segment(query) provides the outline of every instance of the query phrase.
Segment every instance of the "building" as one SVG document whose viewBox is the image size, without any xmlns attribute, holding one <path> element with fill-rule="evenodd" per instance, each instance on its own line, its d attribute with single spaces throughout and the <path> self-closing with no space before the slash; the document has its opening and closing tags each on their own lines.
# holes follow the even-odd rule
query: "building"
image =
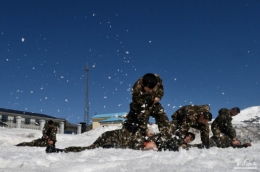
<svg viewBox="0 0 260 172">
<path fill-rule="evenodd" d="M 101 114 L 96 115 L 92 117 L 92 129 L 98 128 L 100 126 L 116 126 L 120 125 L 124 122 L 125 118 L 128 113 L 126 112 L 120 112 L 118 113 Z"/>
<path fill-rule="evenodd" d="M 64 133 L 64 125 L 65 119 L 58 118 L 43 114 L 28 112 L 15 110 L 0 108 L 0 122 L 1 126 L 3 126 L 7 128 L 20 128 L 27 129 L 42 130 L 44 124 L 50 120 L 52 120 L 60 126 L 58 128 L 59 132 L 60 133 Z"/>
</svg>

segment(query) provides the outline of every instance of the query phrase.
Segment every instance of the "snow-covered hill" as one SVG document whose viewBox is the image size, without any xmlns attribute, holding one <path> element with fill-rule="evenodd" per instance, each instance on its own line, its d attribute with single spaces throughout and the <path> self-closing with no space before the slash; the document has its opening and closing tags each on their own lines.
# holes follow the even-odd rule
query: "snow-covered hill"
<svg viewBox="0 0 260 172">
<path fill-rule="evenodd" d="M 237 116 L 233 117 L 233 121 L 235 122 L 237 121 L 249 123 L 254 123 L 259 124 L 260 120 L 260 106 L 254 106 L 252 107 L 247 108 L 243 110 L 241 110 L 241 111 Z"/>
</svg>

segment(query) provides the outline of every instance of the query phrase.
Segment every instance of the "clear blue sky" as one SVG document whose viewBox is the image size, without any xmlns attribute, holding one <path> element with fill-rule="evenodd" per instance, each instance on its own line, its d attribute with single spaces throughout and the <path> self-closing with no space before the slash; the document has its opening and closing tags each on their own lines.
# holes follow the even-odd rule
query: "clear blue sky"
<svg viewBox="0 0 260 172">
<path fill-rule="evenodd" d="M 2 0 L 0 4 L 0 79 L 1 83 L 0 96 L 0 107 L 17 110 L 40 113 L 68 119 L 72 123 L 82 122 L 84 118 L 84 100 L 86 83 L 84 67 L 88 63 L 90 68 L 89 75 L 89 86 L 90 118 L 95 114 L 121 112 L 128 112 L 131 99 L 131 88 L 135 81 L 146 73 L 157 73 L 162 77 L 166 94 L 161 101 L 169 117 L 181 106 L 189 104 L 210 104 L 212 113 L 215 118 L 219 109 L 224 107 L 229 108 L 237 106 L 243 109 L 248 107 L 260 105 L 260 1 L 256 0 L 227 0 L 211 1 L 207 0 L 161 1 L 131 0 L 127 1 L 111 0 L 96 1 L 80 0 L 64 0 L 60 1 L 40 0 Z"/>
</svg>

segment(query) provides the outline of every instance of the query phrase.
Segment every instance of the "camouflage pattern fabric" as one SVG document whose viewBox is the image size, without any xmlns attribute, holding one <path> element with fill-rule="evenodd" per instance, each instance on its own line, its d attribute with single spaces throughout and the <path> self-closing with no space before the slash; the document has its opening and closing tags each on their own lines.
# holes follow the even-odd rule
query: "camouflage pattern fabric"
<svg viewBox="0 0 260 172">
<path fill-rule="evenodd" d="M 45 147 L 49 144 L 47 144 L 47 140 L 42 138 L 40 138 L 35 140 L 34 140 L 30 142 L 23 142 L 16 145 L 17 146 L 23 146 L 38 147 Z"/>
<path fill-rule="evenodd" d="M 214 136 L 216 141 L 219 146 L 221 146 L 221 142 L 220 135 L 222 133 L 228 136 L 232 139 L 234 139 L 236 136 L 236 132 L 232 125 L 232 117 L 229 110 L 225 108 L 223 108 L 219 110 L 219 114 L 215 120 L 213 122 L 211 126 L 211 128 L 213 135 Z"/>
<path fill-rule="evenodd" d="M 130 110 L 127 116 L 123 126 L 125 128 L 131 132 L 135 133 L 136 131 L 140 129 L 142 134 L 145 135 L 145 131 L 147 130 L 147 126 L 149 119 L 150 116 L 154 118 L 158 127 L 160 131 L 164 129 L 165 131 L 165 127 L 169 126 L 169 120 L 166 114 L 164 109 L 160 103 L 155 103 L 154 105 L 154 100 L 156 97 L 162 99 L 162 98 L 164 94 L 164 90 L 162 82 L 162 80 L 159 76 L 155 74 L 157 78 L 157 85 L 153 88 L 152 93 L 149 93 L 145 91 L 143 86 L 142 85 L 142 78 L 141 78 L 133 85 L 132 92 L 132 102 L 130 105 Z"/>
<path fill-rule="evenodd" d="M 23 142 L 16 145 L 17 146 L 30 146 L 34 147 L 32 146 L 41 147 L 46 147 L 48 145 L 47 141 L 50 140 L 54 142 L 54 146 L 56 141 L 57 141 L 56 138 L 57 129 L 56 126 L 51 127 L 50 128 L 48 124 L 45 124 L 45 125 L 42 132 L 43 133 L 43 137 L 32 141 L 30 142 Z M 48 140 L 47 138 L 48 135 Z"/>
<path fill-rule="evenodd" d="M 149 140 L 154 140 L 155 144 L 156 143 L 158 150 L 159 151 L 178 151 L 181 144 L 181 140 L 178 136 L 170 137 L 165 137 L 167 136 L 161 133 L 160 133 L 155 135 Z"/>
<path fill-rule="evenodd" d="M 213 135 L 210 139 L 210 147 L 229 148 L 227 147 L 240 148 L 244 148 L 248 147 L 247 144 L 243 144 L 236 146 L 235 147 L 232 143 L 232 139 L 230 139 L 230 137 L 226 135 L 222 135 L 220 138 L 220 144 L 221 145 L 217 144 L 217 141 L 215 137 Z M 203 148 L 203 145 L 201 144 L 192 144 L 194 145 L 189 145 L 190 147 L 194 147 Z"/>
<path fill-rule="evenodd" d="M 54 126 L 50 127 L 48 124 L 45 124 L 45 125 L 42 132 L 43 136 L 43 138 L 47 138 L 48 135 L 48 140 L 50 140 L 54 142 L 58 141 L 56 140 L 57 128 L 58 127 Z"/>
<path fill-rule="evenodd" d="M 102 134 L 94 143 L 89 146 L 83 147 L 76 147 L 74 146 L 65 148 L 64 151 L 65 152 L 80 152 L 86 150 L 98 148 L 116 148 L 129 149 L 142 150 L 144 147 L 145 137 L 139 132 L 134 133 L 134 134 L 125 129 L 120 129 L 118 130 L 108 131 Z"/>
<path fill-rule="evenodd" d="M 198 118 L 202 111 L 203 112 L 208 112 L 210 111 L 210 107 L 207 105 L 187 105 L 182 107 L 176 111 L 174 113 L 172 116 L 171 127 L 170 129 L 173 135 L 179 136 L 182 139 L 184 139 L 187 133 L 191 127 L 200 130 L 201 134 L 201 140 L 203 144 L 208 145 L 209 143 L 209 125 L 207 124 L 203 124 L 198 122 Z"/>
</svg>

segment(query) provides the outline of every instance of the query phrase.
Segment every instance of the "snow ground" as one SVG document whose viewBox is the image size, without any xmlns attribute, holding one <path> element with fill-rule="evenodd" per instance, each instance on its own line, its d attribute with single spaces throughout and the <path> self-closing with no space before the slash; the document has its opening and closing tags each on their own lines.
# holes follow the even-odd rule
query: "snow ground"
<svg viewBox="0 0 260 172">
<path fill-rule="evenodd" d="M 179 152 L 171 152 L 167 151 L 163 152 L 116 149 L 101 149 L 88 150 L 78 153 L 63 153 L 45 154 L 45 148 L 39 147 L 15 147 L 14 145 L 25 141 L 29 141 L 41 137 L 41 131 L 24 129 L 14 129 L 0 128 L 0 172 L 28 172 L 32 171 L 43 172 L 108 172 L 126 172 L 150 170 L 154 172 L 169 171 L 222 171 L 259 171 L 260 167 L 260 143 L 252 143 L 252 147 L 239 149 L 228 148 L 226 149 L 215 148 L 207 149 L 201 149 L 193 148 L 188 151 L 182 150 Z M 86 146 L 94 142 L 99 135 L 105 131 L 117 129 L 117 127 L 100 127 L 100 128 L 78 135 L 57 134 L 57 139 L 56 148 L 64 148 L 70 146 Z M 234 169 L 237 168 L 246 168 L 255 168 L 253 169 Z"/>
</svg>

